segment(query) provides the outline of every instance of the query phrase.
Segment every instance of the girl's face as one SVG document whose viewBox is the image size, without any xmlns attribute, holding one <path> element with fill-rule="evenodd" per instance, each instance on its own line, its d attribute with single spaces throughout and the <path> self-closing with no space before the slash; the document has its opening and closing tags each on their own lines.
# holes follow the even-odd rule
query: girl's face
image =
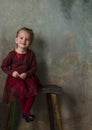
<svg viewBox="0 0 92 130">
<path fill-rule="evenodd" d="M 31 44 L 31 37 L 29 33 L 24 30 L 21 30 L 15 40 L 16 44 L 17 44 L 18 48 L 25 49 L 27 49 Z"/>
</svg>

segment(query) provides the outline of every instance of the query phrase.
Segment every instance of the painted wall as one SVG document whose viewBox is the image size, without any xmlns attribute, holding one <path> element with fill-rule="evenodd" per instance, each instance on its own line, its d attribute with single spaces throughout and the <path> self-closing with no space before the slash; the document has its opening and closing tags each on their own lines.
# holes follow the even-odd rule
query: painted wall
<svg viewBox="0 0 92 130">
<path fill-rule="evenodd" d="M 33 29 L 35 34 L 35 39 L 32 48 L 35 52 L 37 57 L 38 67 L 38 73 L 41 80 L 43 84 L 50 83 L 56 84 L 62 86 L 64 91 L 63 98 L 61 95 L 59 98 L 60 107 L 63 125 L 63 130 L 91 130 L 92 128 L 92 88 L 92 54 L 91 56 L 92 50 L 92 13 L 92 0 L 25 0 L 0 0 L 0 64 L 5 56 L 9 50 L 13 49 L 15 46 L 14 40 L 16 32 L 20 27 L 24 26 L 29 27 Z M 2 98 L 3 89 L 6 75 L 0 69 L 0 94 Z"/>
</svg>

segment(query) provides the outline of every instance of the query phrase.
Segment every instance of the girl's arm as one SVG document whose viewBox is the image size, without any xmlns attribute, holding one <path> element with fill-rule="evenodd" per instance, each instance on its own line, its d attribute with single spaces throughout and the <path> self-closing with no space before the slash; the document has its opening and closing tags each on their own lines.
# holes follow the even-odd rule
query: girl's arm
<svg viewBox="0 0 92 130">
<path fill-rule="evenodd" d="M 9 54 L 3 59 L 1 67 L 4 72 L 9 75 L 12 75 L 13 71 L 11 68 L 12 61 L 12 57 L 11 53 L 7 53 Z"/>
</svg>

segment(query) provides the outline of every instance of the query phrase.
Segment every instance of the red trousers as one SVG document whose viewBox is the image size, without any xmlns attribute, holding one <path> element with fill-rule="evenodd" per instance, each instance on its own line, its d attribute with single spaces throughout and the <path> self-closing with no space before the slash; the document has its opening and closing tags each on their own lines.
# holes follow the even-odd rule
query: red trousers
<svg viewBox="0 0 92 130">
<path fill-rule="evenodd" d="M 4 96 L 5 102 L 6 102 L 8 103 L 10 99 L 11 101 L 14 95 L 15 97 L 15 94 L 18 98 L 20 105 L 22 109 L 23 113 L 28 114 L 30 113 L 30 110 L 34 102 L 36 96 L 38 92 L 41 88 L 41 85 L 39 79 L 35 76 L 34 76 L 30 78 L 29 77 L 23 80 L 24 79 L 19 78 L 15 78 L 11 76 L 8 76 L 6 81 L 5 90 L 4 88 L 5 93 Z"/>
<path fill-rule="evenodd" d="M 29 115 L 30 113 L 31 108 L 34 102 L 36 96 L 32 96 L 32 97 L 25 99 L 25 101 L 20 99 L 19 97 L 19 99 L 20 105 L 24 114 Z"/>
</svg>

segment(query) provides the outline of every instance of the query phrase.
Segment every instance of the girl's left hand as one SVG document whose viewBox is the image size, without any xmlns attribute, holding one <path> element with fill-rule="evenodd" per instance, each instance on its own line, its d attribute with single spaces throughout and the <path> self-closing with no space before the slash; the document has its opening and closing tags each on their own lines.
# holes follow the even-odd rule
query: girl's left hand
<svg viewBox="0 0 92 130">
<path fill-rule="evenodd" d="M 28 76 L 27 75 L 26 73 L 22 73 L 22 75 L 21 73 L 19 77 L 22 79 L 24 79 Z"/>
</svg>

